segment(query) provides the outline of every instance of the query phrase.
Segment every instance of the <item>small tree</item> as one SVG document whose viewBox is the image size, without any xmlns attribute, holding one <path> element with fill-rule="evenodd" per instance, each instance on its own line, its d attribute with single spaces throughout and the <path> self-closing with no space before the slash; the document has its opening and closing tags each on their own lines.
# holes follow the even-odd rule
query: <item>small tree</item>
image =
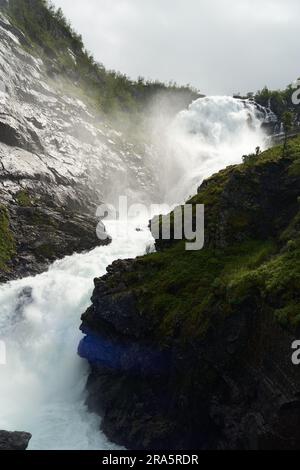
<svg viewBox="0 0 300 470">
<path fill-rule="evenodd" d="M 284 144 L 283 151 L 284 155 L 286 154 L 288 142 L 288 135 L 291 130 L 293 126 L 293 113 L 289 111 L 283 112 L 282 119 L 284 131 Z"/>
<path fill-rule="evenodd" d="M 248 164 L 255 164 L 255 163 L 260 155 L 261 155 L 261 149 L 258 145 L 255 150 L 255 153 L 252 153 L 248 155 L 245 155 L 241 158 L 243 159 L 243 163 Z"/>
</svg>

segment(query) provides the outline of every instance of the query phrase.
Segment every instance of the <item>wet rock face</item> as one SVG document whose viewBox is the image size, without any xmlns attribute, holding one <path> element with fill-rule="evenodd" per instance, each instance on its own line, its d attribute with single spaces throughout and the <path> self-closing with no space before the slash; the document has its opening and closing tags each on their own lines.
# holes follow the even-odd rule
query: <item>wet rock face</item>
<svg viewBox="0 0 300 470">
<path fill-rule="evenodd" d="M 0 141 L 5 144 L 9 146 L 22 148 L 28 151 L 35 152 L 42 151 L 43 149 L 38 136 L 30 124 L 24 120 L 22 121 L 12 115 L 1 113 L 0 116 Z"/>
<path fill-rule="evenodd" d="M 29 54 L 22 47 L 21 33 L 0 12 L 0 140 L 1 182 L 5 189 L 0 187 L 0 197 L 4 190 L 7 198 L 13 198 L 18 188 L 34 189 L 35 194 L 49 195 L 57 205 L 68 205 L 71 200 L 74 207 L 93 211 L 96 205 L 110 196 L 114 180 L 121 194 L 123 188 L 136 187 L 137 191 L 145 185 L 154 195 L 156 189 L 146 163 L 141 173 L 141 161 L 147 151 L 143 149 L 141 153 L 119 132 L 106 122 L 104 117 L 96 114 L 75 96 L 82 92 L 67 79 L 57 75 L 50 79 L 48 72 L 51 65 L 51 58 L 45 63 L 39 58 Z M 64 93 L 64 89 L 68 90 L 68 95 Z"/>
<path fill-rule="evenodd" d="M 2 243 L 0 229 L 0 282 L 26 275 L 41 272 L 51 262 L 66 255 L 91 249 L 102 243 L 96 236 L 97 221 L 95 214 L 97 206 L 103 201 L 112 201 L 116 194 L 126 195 L 129 187 L 150 196 L 157 193 L 156 184 L 147 165 L 149 149 L 136 147 L 102 117 L 76 97 L 83 93 L 70 78 L 58 76 L 54 60 L 50 58 L 44 60 L 27 52 L 31 47 L 21 31 L 8 21 L 3 7 L 0 16 L 0 208 L 7 211 L 12 236 L 15 241 L 15 253 L 1 253 Z"/>
<path fill-rule="evenodd" d="M 66 256 L 69 256 L 76 252 L 83 252 L 88 251 L 99 245 L 106 245 L 110 243 L 111 239 L 108 233 L 106 240 L 99 240 L 96 233 L 96 227 L 100 225 L 99 220 L 91 215 L 68 211 L 39 206 L 37 207 L 10 207 L 10 226 L 15 238 L 15 252 L 11 259 L 7 261 L 5 270 L 0 271 L 0 281 L 4 282 L 10 280 L 25 277 L 29 274 L 38 274 L 46 270 L 49 264 Z M 103 233 L 105 229 L 103 225 Z"/>
<path fill-rule="evenodd" d="M 12 432 L 0 431 L 0 451 L 22 451 L 27 449 L 30 440 L 32 436 L 28 433 L 20 432 Z"/>
</svg>

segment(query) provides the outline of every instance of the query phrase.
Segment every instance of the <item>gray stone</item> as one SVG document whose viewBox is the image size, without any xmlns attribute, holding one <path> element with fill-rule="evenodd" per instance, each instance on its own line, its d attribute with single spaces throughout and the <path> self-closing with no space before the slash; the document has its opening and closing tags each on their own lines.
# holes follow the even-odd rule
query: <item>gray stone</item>
<svg viewBox="0 0 300 470">
<path fill-rule="evenodd" d="M 12 432 L 0 431 L 0 451 L 14 451 L 14 450 L 18 451 L 22 451 L 27 449 L 30 440 L 32 436 L 28 433 L 22 432 Z"/>
</svg>

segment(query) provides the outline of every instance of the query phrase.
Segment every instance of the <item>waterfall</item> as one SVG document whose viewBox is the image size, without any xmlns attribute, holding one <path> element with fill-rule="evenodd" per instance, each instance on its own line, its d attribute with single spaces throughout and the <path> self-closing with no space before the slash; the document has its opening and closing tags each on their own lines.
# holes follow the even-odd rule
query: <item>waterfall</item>
<svg viewBox="0 0 300 470">
<path fill-rule="evenodd" d="M 36 277 L 21 280 L 1 286 L 0 291 L 1 313 L 0 318 L 0 337 L 6 344 L 7 366 L 0 366 L 0 428 L 8 430 L 25 429 L 33 434 L 30 449 L 104 449 L 109 447 L 104 436 L 99 432 L 100 422 L 96 416 L 87 412 L 84 393 L 88 370 L 87 364 L 77 356 L 76 352 L 81 336 L 79 329 L 80 323 L 80 316 L 89 305 L 93 286 L 93 278 L 104 274 L 108 265 L 118 258 L 134 257 L 145 253 L 145 246 L 152 240 L 146 226 L 143 231 L 135 231 L 136 225 L 132 224 L 128 231 L 128 239 L 116 239 L 109 247 L 100 247 L 87 254 L 76 254 L 56 263 L 45 273 Z"/>
<path fill-rule="evenodd" d="M 223 96 L 214 96 L 199 99 L 192 103 L 188 109 L 179 113 L 175 119 L 167 129 L 162 139 L 158 132 L 160 140 L 164 146 L 163 159 L 160 163 L 161 185 L 164 191 L 164 202 L 181 204 L 190 195 L 194 195 L 201 181 L 223 168 L 229 165 L 240 163 L 243 155 L 253 153 L 258 145 L 264 150 L 266 143 L 266 137 L 261 124 L 266 122 L 266 114 L 252 102 Z"/>
<path fill-rule="evenodd" d="M 129 225 L 127 238 L 115 236 L 110 246 L 97 248 L 87 254 L 75 254 L 53 264 L 48 271 L 41 275 L 9 283 L 0 287 L 0 340 L 5 342 L 7 363 L 0 366 L 0 428 L 8 430 L 25 430 L 34 434 L 29 448 L 46 450 L 57 449 L 114 449 L 99 430 L 100 419 L 88 411 L 85 405 L 85 386 L 89 370 L 86 362 L 79 358 L 76 353 L 81 334 L 79 330 L 80 316 L 89 304 L 93 287 L 92 278 L 104 275 L 107 266 L 117 259 L 134 257 L 145 253 L 146 246 L 152 241 L 145 220 L 143 230 L 136 231 L 136 221 Z M 193 193 L 202 179 L 229 164 L 238 163 L 244 153 L 249 153 L 259 145 L 264 146 L 264 139 L 260 118 L 254 106 L 229 97 L 214 97 L 198 100 L 186 111 L 180 113 L 164 133 L 162 156 L 166 149 L 165 160 L 160 162 L 159 172 L 166 199 L 171 203 L 182 202 L 189 193 Z M 108 232 L 113 228 L 111 221 L 107 226 Z"/>
</svg>

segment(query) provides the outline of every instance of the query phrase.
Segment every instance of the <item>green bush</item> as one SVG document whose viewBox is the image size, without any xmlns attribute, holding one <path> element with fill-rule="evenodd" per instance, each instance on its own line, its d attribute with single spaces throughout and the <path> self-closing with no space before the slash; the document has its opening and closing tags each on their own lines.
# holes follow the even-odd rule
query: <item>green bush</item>
<svg viewBox="0 0 300 470">
<path fill-rule="evenodd" d="M 16 202 L 22 207 L 28 207 L 32 206 L 32 201 L 28 192 L 29 191 L 24 190 L 20 190 L 16 195 Z"/>
</svg>

